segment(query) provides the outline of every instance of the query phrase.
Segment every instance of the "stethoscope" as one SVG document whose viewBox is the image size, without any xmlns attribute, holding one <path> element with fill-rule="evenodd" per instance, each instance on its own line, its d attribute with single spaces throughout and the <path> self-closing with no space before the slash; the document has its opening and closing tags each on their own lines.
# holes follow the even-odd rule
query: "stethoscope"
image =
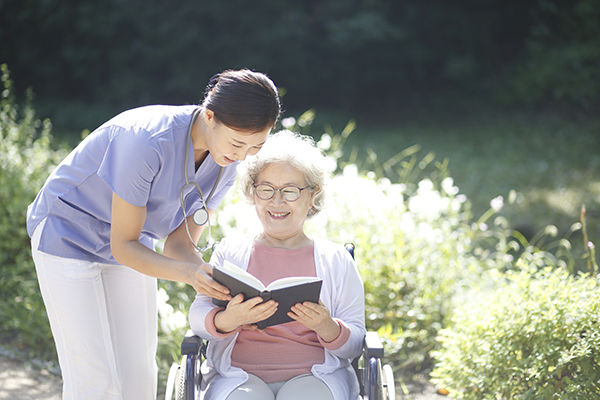
<svg viewBox="0 0 600 400">
<path fill-rule="evenodd" d="M 185 159 L 183 166 L 183 170 L 185 179 L 185 183 L 180 192 L 180 203 L 182 208 L 187 234 L 195 249 L 200 252 L 204 252 L 205 251 L 213 246 L 213 242 L 211 234 L 211 226 L 209 214 L 206 205 L 211 199 L 221 179 L 223 167 L 220 168 L 216 181 L 207 199 L 205 201 L 203 193 L 199 185 L 195 181 L 190 183 L 187 170 L 188 164 L 191 138 L 192 132 L 192 128 L 197 117 L 200 114 L 201 110 L 196 110 L 193 115 L 190 123 L 188 129 Z M 196 225 L 201 226 L 208 224 L 208 237 L 207 244 L 203 247 L 199 247 L 194 241 L 190 233 L 185 206 L 185 200 L 184 191 L 190 186 L 195 187 L 199 192 L 202 203 L 202 207 L 194 212 L 192 219 Z"/>
</svg>

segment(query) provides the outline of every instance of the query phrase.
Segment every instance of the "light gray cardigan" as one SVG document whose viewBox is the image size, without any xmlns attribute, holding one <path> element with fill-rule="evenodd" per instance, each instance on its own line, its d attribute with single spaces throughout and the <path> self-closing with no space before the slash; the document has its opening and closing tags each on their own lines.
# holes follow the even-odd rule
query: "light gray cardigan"
<svg viewBox="0 0 600 400">
<path fill-rule="evenodd" d="M 351 333 L 347 342 L 335 351 L 325 350 L 325 363 L 312 366 L 312 373 L 329 387 L 335 400 L 353 400 L 359 398 L 358 380 L 350 364 L 352 359 L 360 354 L 365 333 L 364 306 L 364 291 L 362 281 L 353 259 L 343 246 L 326 240 L 314 239 L 314 254 L 317 277 L 323 280 L 321 300 L 329 310 L 332 317 L 344 321 L 350 329 Z M 190 309 L 189 318 L 192 331 L 197 335 L 210 342 L 207 353 L 208 360 L 202 366 L 203 379 L 202 388 L 202 399 L 211 400 L 225 400 L 234 389 L 248 379 L 248 374 L 241 369 L 231 366 L 231 356 L 238 333 L 221 339 L 208 333 L 205 327 L 205 320 L 208 313 L 215 308 L 210 297 L 198 294 Z M 220 265 L 225 259 L 247 270 L 254 237 L 246 236 L 233 236 L 221 241 L 211 259 L 211 265 Z"/>
</svg>

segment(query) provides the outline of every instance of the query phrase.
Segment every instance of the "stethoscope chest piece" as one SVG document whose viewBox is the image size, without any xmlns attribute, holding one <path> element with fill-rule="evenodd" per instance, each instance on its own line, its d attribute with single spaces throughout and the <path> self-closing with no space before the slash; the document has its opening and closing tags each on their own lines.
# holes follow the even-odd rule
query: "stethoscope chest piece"
<svg viewBox="0 0 600 400">
<path fill-rule="evenodd" d="M 208 222 L 209 216 L 208 212 L 205 207 L 202 207 L 194 212 L 193 216 L 193 220 L 196 225 L 201 226 L 205 225 Z"/>
</svg>

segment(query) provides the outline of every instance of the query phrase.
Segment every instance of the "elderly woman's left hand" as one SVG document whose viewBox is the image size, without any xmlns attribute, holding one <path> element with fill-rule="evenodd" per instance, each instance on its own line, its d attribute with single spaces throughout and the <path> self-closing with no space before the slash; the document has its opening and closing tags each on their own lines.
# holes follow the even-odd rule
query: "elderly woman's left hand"
<svg viewBox="0 0 600 400">
<path fill-rule="evenodd" d="M 318 304 L 311 302 L 298 303 L 291 307 L 291 312 L 288 313 L 288 316 L 301 323 L 308 328 L 314 331 L 326 342 L 331 342 L 339 336 L 341 329 L 337 322 L 333 320 L 328 309 L 324 305 L 320 300 Z"/>
</svg>

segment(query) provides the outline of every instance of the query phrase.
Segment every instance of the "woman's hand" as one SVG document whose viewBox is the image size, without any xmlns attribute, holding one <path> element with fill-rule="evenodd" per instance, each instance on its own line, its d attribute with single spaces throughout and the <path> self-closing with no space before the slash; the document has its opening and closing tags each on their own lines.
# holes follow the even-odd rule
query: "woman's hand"
<svg viewBox="0 0 600 400">
<path fill-rule="evenodd" d="M 239 294 L 229 301 L 226 309 L 217 313 L 214 320 L 217 330 L 222 333 L 229 333 L 241 327 L 252 330 L 257 329 L 255 323 L 266 319 L 273 315 L 277 309 L 278 303 L 272 300 L 265 302 L 259 297 L 255 297 L 244 301 L 244 294 Z"/>
<path fill-rule="evenodd" d="M 230 301 L 232 298 L 229 293 L 229 289 L 212 279 L 212 275 L 213 267 L 209 264 L 205 263 L 197 266 L 194 270 L 190 270 L 190 276 L 188 282 L 197 292 L 219 300 Z"/>
<path fill-rule="evenodd" d="M 341 328 L 332 318 L 328 309 L 327 309 L 320 300 L 318 304 L 311 302 L 298 303 L 291 307 L 291 312 L 288 312 L 288 316 L 301 323 L 308 328 L 314 331 L 326 342 L 332 342 L 338 337 L 341 332 Z"/>
</svg>

